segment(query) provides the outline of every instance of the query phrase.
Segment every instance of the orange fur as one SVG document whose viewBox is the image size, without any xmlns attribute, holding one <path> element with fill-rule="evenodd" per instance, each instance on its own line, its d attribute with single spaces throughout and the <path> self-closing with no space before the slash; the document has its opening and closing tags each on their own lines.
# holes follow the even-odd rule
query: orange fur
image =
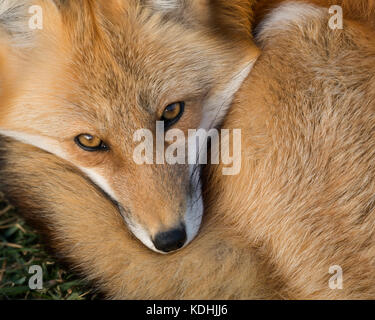
<svg viewBox="0 0 375 320">
<path fill-rule="evenodd" d="M 373 149 L 375 124 L 373 115 L 375 108 L 375 88 L 373 83 L 375 50 L 374 31 L 365 24 L 360 25 L 355 21 L 346 20 L 344 30 L 331 30 L 328 25 L 329 14 L 323 9 L 320 16 L 286 24 L 278 23 L 260 35 L 258 40 L 263 52 L 251 74 L 237 94 L 234 104 L 224 123 L 224 128 L 242 128 L 243 138 L 242 173 L 232 177 L 222 177 L 220 166 L 213 171 L 208 186 L 210 209 L 218 214 L 229 229 L 236 231 L 244 246 L 257 244 L 268 264 L 274 266 L 275 274 L 284 284 L 281 294 L 304 299 L 327 299 L 332 298 L 375 299 L 375 261 L 374 154 Z M 344 273 L 344 290 L 331 290 L 327 284 L 330 278 L 329 267 L 340 265 Z"/>
<path fill-rule="evenodd" d="M 132 239 L 112 202 L 75 168 L 54 156 L 10 140 L 2 140 L 0 189 L 6 191 L 9 196 L 38 227 L 44 226 L 54 249 L 93 281 L 111 298 L 240 298 L 273 298 L 318 299 L 375 298 L 375 233 L 373 146 L 375 89 L 373 83 L 375 49 L 371 10 L 358 11 L 373 8 L 373 1 L 344 2 L 344 8 L 355 9 L 345 22 L 344 31 L 328 29 L 328 15 L 326 11 L 303 21 L 291 21 L 261 31 L 256 39 L 263 53 L 237 95 L 222 127 L 241 128 L 243 139 L 242 170 L 239 176 L 221 176 L 222 166 L 207 166 L 205 183 L 206 217 L 198 238 L 182 251 L 169 256 L 162 256 L 147 251 Z M 344 272 L 344 290 L 331 290 L 328 285 L 329 269 L 333 265 L 340 265 Z M 251 15 L 240 19 L 242 26 L 252 20 Z M 269 9 L 260 6 L 259 17 Z"/>
<path fill-rule="evenodd" d="M 172 127 L 183 130 L 187 134 L 189 129 L 199 129 L 204 121 L 203 116 L 213 111 L 225 110 L 232 98 L 234 92 L 230 85 L 243 70 L 248 70 L 259 54 L 257 48 L 243 37 L 230 38 L 220 33 L 203 18 L 196 19 L 190 28 L 186 28 L 184 18 L 194 18 L 195 8 L 189 8 L 166 19 L 165 12 L 141 6 L 139 1 L 55 1 L 59 6 L 45 0 L 21 0 L 22 6 L 15 6 L 4 13 L 2 29 L 11 34 L 12 29 L 19 28 L 18 33 L 26 32 L 28 20 L 24 19 L 23 24 L 14 26 L 14 21 L 6 13 L 18 10 L 20 16 L 27 15 L 27 7 L 32 4 L 39 4 L 43 10 L 44 29 L 31 32 L 27 31 L 28 40 L 25 44 L 22 37 L 2 37 L 3 46 L 9 50 L 6 63 L 16 81 L 10 80 L 4 84 L 0 99 L 4 102 L 0 109 L 0 132 L 55 154 L 79 167 L 121 206 L 124 218 L 141 240 L 153 250 L 152 243 L 157 234 L 175 228 L 181 224 L 186 225 L 188 242 L 195 236 L 202 215 L 200 189 L 191 177 L 189 165 L 138 165 L 133 159 L 133 152 L 138 142 L 134 141 L 134 134 L 141 129 L 147 129 L 155 133 L 155 122 L 160 119 L 166 106 L 183 100 L 186 106 L 183 118 Z M 86 152 L 77 146 L 74 138 L 81 134 L 89 134 L 100 138 L 110 147 L 108 152 Z M 212 99 L 218 100 L 211 110 Z"/>
<path fill-rule="evenodd" d="M 328 8 L 335 5 L 338 5 L 342 7 L 343 11 L 346 21 L 351 20 L 358 21 L 374 28 L 375 26 L 374 16 L 375 16 L 375 0 L 266 0 L 258 0 L 255 5 L 254 9 L 257 13 L 257 22 L 263 19 L 265 15 L 281 3 L 294 2 L 314 4 L 318 6 Z"/>
<path fill-rule="evenodd" d="M 254 250 L 250 248 L 238 249 L 233 246 L 230 234 L 226 236 L 227 231 L 218 223 L 215 215 L 206 214 L 204 225 L 196 240 L 183 250 L 170 255 L 161 255 L 147 250 L 129 233 L 113 203 L 96 187 L 76 169 L 67 163 L 51 155 L 32 147 L 2 139 L 0 148 L 1 160 L 1 176 L 6 178 L 0 182 L 1 187 L 26 218 L 44 234 L 53 250 L 75 270 L 93 282 L 95 286 L 109 298 L 125 299 L 255 299 L 279 297 L 275 291 L 267 288 L 266 270 L 258 268 L 259 264 Z"/>
</svg>

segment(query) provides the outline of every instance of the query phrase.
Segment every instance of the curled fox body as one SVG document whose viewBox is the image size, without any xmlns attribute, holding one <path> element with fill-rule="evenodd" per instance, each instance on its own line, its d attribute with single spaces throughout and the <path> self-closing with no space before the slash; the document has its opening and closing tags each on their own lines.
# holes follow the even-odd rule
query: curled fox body
<svg viewBox="0 0 375 320">
<path fill-rule="evenodd" d="M 375 48 L 371 15 L 374 9 L 372 1 L 341 1 L 346 19 L 343 31 L 329 29 L 328 1 L 285 1 L 263 2 L 237 1 L 231 9 L 219 1 L 211 8 L 200 0 L 185 7 L 166 5 L 164 1 L 143 1 L 144 9 L 130 1 L 114 1 L 105 6 L 87 1 L 77 7 L 51 6 L 46 20 L 60 21 L 48 38 L 29 39 L 46 48 L 45 54 L 62 60 L 42 66 L 35 63 L 46 60 L 39 49 L 28 77 L 19 80 L 16 72 L 25 71 L 24 54 L 9 57 L 9 50 L 34 50 L 5 44 L 1 49 L 4 90 L 1 99 L 0 133 L 9 137 L 1 141 L 0 187 L 28 218 L 48 236 L 52 248 L 111 298 L 242 298 L 375 298 L 375 240 L 373 146 L 375 89 L 373 85 Z M 240 84 L 222 128 L 241 128 L 243 138 L 242 169 L 239 175 L 227 177 L 221 175 L 221 166 L 207 166 L 204 173 L 205 207 L 204 223 L 196 239 L 181 251 L 165 256 L 147 250 L 131 236 L 118 209 L 125 206 L 133 220 L 126 225 L 145 244 L 155 250 L 152 240 L 156 234 L 186 223 L 190 179 L 189 168 L 129 167 L 130 142 L 131 130 L 155 121 L 165 105 L 194 96 L 178 125 L 183 129 L 218 124 L 212 118 L 216 104 L 226 101 L 218 120 L 223 117 Z M 82 122 L 82 113 L 90 115 L 88 123 L 100 123 L 102 132 L 93 131 L 117 151 L 111 160 L 105 155 L 90 156 L 78 152 L 72 138 L 91 131 Z M 338 265 L 343 269 L 344 285 L 342 291 L 329 288 L 329 267 Z M 251 7 L 259 14 L 255 40 L 263 51 L 246 80 L 242 83 L 259 52 L 248 38 L 253 18 Z M 133 126 L 140 119 L 144 119 L 144 103 L 155 116 Z M 78 27 L 86 26 L 89 38 L 82 39 Z M 20 114 L 18 109 L 26 100 L 30 110 Z M 49 108 L 39 111 L 46 101 L 56 107 L 53 113 Z M 68 37 L 62 31 L 65 24 L 73 30 Z M 173 98 L 161 98 L 158 94 L 172 92 Z M 230 19 L 234 11 L 241 19 Z M 71 111 L 79 105 L 79 115 Z M 210 12 L 218 18 L 213 24 Z M 110 135 L 108 120 L 115 135 Z M 88 17 L 84 24 L 79 22 L 82 17 Z M 142 33 L 149 25 L 150 33 Z M 69 126 L 61 125 L 62 118 Z M 64 108 L 57 107 L 63 100 Z"/>
</svg>

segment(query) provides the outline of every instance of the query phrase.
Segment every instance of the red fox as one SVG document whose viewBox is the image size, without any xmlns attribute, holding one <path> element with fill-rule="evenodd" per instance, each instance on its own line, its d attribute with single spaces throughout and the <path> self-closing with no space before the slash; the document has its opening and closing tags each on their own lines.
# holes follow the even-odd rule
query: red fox
<svg viewBox="0 0 375 320">
<path fill-rule="evenodd" d="M 4 104 L 0 109 L 0 133 L 52 153 L 72 163 L 89 177 L 117 204 L 129 228 L 150 249 L 164 254 L 185 247 L 196 235 L 200 226 L 203 210 L 199 172 L 194 165 L 156 165 L 140 166 L 133 161 L 134 133 L 143 127 L 154 131 L 156 120 L 162 121 L 166 129 L 177 128 L 187 133 L 188 129 L 215 127 L 227 110 L 232 97 L 248 74 L 258 55 L 258 49 L 242 35 L 227 28 L 227 34 L 217 31 L 209 16 L 201 14 L 201 2 L 194 2 L 169 19 L 174 1 L 50 1 L 16 0 L 1 2 L 2 40 L 3 90 L 1 98 Z M 31 30 L 33 17 L 29 14 L 29 7 L 40 8 L 40 29 Z M 232 5 L 223 5 L 223 15 Z M 192 27 L 186 28 L 186 22 Z"/>
<path fill-rule="evenodd" d="M 0 156 L 1 188 L 36 227 L 43 228 L 54 250 L 99 287 L 110 298 L 240 299 L 259 298 L 323 299 L 338 298 L 375 298 L 375 235 L 373 145 L 374 120 L 372 116 L 375 90 L 373 83 L 375 48 L 372 22 L 373 2 L 337 1 L 343 6 L 345 29 L 335 30 L 330 29 L 328 9 L 316 5 L 328 5 L 331 1 L 288 2 L 272 9 L 260 1 L 257 10 L 244 0 L 229 8 L 219 2 L 218 11 L 205 6 L 203 1 L 187 7 L 173 6 L 164 1 L 143 2 L 146 12 L 132 2 L 114 1 L 111 7 L 84 1 L 79 8 L 74 5 L 49 8 L 55 16 L 45 16 L 45 20 L 62 21 L 71 27 L 71 35 L 53 32 L 49 39 L 40 39 L 53 60 L 52 65 L 38 49 L 31 54 L 37 57 L 33 66 L 23 65 L 18 72 L 38 67 L 21 80 L 17 74 L 19 62 L 12 64 L 7 61 L 29 56 L 9 56 L 10 46 L 2 48 L 2 81 L 4 88 L 1 98 L 0 133 L 21 142 L 2 138 Z M 138 224 L 132 232 L 154 251 L 174 251 L 181 245 L 161 250 L 153 242 L 156 234 L 168 230 L 160 221 L 173 220 L 172 230 L 178 223 L 174 214 L 160 216 L 158 211 L 180 200 L 181 171 L 171 175 L 169 166 L 123 168 L 122 161 L 128 165 L 130 151 L 116 153 L 112 163 L 105 154 L 94 160 L 84 153 L 71 158 L 49 146 L 66 143 L 68 128 L 79 131 L 69 137 L 102 147 L 104 140 L 119 148 L 131 143 L 118 121 L 131 125 L 143 118 L 145 112 L 138 104 L 151 105 L 166 88 L 147 85 L 151 80 L 165 77 L 180 88 L 194 94 L 194 80 L 199 79 L 199 90 L 206 86 L 212 86 L 208 92 L 201 93 L 204 101 L 229 101 L 219 119 L 229 110 L 221 127 L 242 129 L 242 170 L 238 176 L 222 176 L 220 166 L 206 166 L 203 176 L 205 211 L 203 225 L 196 239 L 181 251 L 165 256 L 146 250 L 128 233 L 118 208 L 125 205 Z M 198 127 L 214 105 L 195 102 L 179 120 L 182 128 Z M 77 130 L 83 115 L 119 135 L 115 145 L 109 132 L 106 139 Z M 158 46 L 141 32 L 149 21 L 153 21 L 150 36 L 154 40 L 160 27 L 164 37 L 176 27 L 182 38 L 175 37 L 172 48 L 158 38 Z M 96 169 L 102 162 L 114 172 L 100 175 L 113 179 L 107 183 L 78 163 L 84 160 Z M 124 52 L 107 51 L 108 45 L 96 47 L 92 44 L 110 40 L 99 32 L 103 28 Z M 127 3 L 125 11 L 130 43 L 122 38 L 124 20 L 117 15 L 119 3 Z M 255 40 L 262 52 L 247 78 L 259 52 L 248 38 L 253 20 L 257 24 Z M 330 285 L 332 266 L 342 271 L 343 285 Z M 118 64 L 142 77 L 130 80 L 115 68 Z M 129 186 L 124 186 L 114 178 L 124 168 Z M 50 108 L 43 114 L 35 112 L 43 107 L 43 101 L 54 103 L 54 113 Z M 75 29 L 76 25 L 89 27 L 86 39 Z M 16 107 L 24 103 L 21 93 L 27 98 L 24 114 L 17 114 Z M 58 105 L 62 96 L 70 113 L 69 118 Z M 77 95 L 89 104 L 68 104 Z M 141 97 L 134 96 L 140 84 L 147 89 Z M 198 50 L 200 65 L 194 65 L 194 48 Z M 120 109 L 120 118 L 110 111 L 113 105 Z M 212 24 L 208 12 L 214 12 L 218 19 Z M 68 149 L 70 155 L 77 151 L 75 142 Z M 180 109 L 185 98 L 177 98 L 175 103 Z M 140 18 L 138 9 L 147 14 L 147 21 Z M 134 43 L 140 46 L 135 52 L 129 51 Z M 128 21 L 137 16 L 134 29 Z M 140 236 L 136 228 L 150 231 Z M 89 17 L 85 24 L 79 22 L 82 16 Z M 76 78 L 85 86 L 77 89 Z M 126 111 L 125 104 L 132 106 L 131 113 Z M 113 120 L 113 127 L 101 124 Z M 240 19 L 230 19 L 233 12 Z M 95 16 L 102 19 L 94 24 Z"/>
</svg>

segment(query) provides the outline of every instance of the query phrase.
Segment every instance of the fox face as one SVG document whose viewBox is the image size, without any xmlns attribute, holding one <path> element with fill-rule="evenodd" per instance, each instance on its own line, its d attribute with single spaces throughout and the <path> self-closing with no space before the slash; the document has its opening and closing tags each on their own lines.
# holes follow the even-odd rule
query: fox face
<svg viewBox="0 0 375 320">
<path fill-rule="evenodd" d="M 149 164 L 141 165 L 134 162 L 133 153 L 137 143 L 133 138 L 138 129 L 146 129 L 156 133 L 156 122 L 161 120 L 166 131 L 177 127 L 187 135 L 189 129 L 210 128 L 218 125 L 225 114 L 235 93 L 255 62 L 258 52 L 249 39 L 241 36 L 229 36 L 221 31 L 210 22 L 210 6 L 201 2 L 171 1 L 88 1 L 19 1 L 4 1 L 0 7 L 1 23 L 0 73 L 2 85 L 0 111 L 0 133 L 45 150 L 67 160 L 80 169 L 114 201 L 131 232 L 149 248 L 160 253 L 172 252 L 188 244 L 197 235 L 204 210 L 201 194 L 199 166 L 186 164 L 168 165 Z M 42 28 L 30 28 L 30 19 L 38 19 L 30 14 L 30 6 L 41 10 Z"/>
</svg>

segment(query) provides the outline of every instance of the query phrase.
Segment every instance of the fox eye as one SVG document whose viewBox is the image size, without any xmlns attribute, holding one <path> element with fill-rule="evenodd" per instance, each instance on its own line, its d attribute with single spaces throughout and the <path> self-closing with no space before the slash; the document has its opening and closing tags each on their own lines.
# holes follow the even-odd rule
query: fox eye
<svg viewBox="0 0 375 320">
<path fill-rule="evenodd" d="M 97 151 L 104 151 L 108 150 L 108 148 L 101 139 L 95 136 L 93 136 L 89 134 L 80 134 L 82 135 L 78 135 L 75 139 L 76 144 L 81 148 L 86 151 L 92 152 Z"/>
<path fill-rule="evenodd" d="M 185 103 L 183 102 L 178 102 L 168 105 L 164 110 L 161 120 L 165 122 L 165 127 L 169 127 L 179 121 L 184 112 Z"/>
</svg>

